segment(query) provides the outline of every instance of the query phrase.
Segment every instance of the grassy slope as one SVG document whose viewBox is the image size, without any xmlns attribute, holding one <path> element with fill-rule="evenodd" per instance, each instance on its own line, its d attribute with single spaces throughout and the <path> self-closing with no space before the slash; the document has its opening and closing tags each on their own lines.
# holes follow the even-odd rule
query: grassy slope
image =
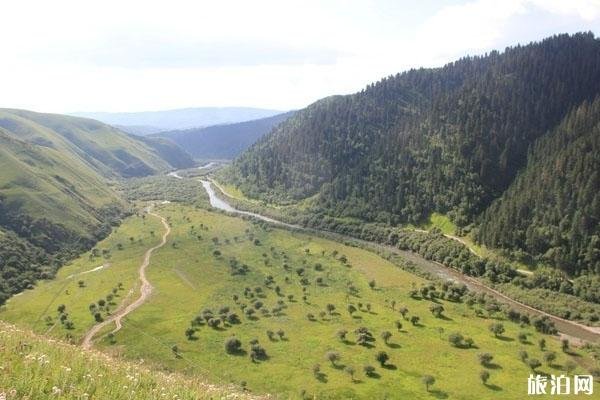
<svg viewBox="0 0 600 400">
<path fill-rule="evenodd" d="M 239 219 L 169 204 L 159 211 L 172 219 L 173 233 L 169 244 L 155 253 L 148 272 L 155 289 L 150 301 L 127 318 L 113 345 L 105 338 L 99 344 L 108 351 L 162 363 L 169 369 L 186 371 L 222 383 L 246 381 L 253 391 L 282 393 L 297 398 L 301 389 L 321 397 L 400 398 L 430 398 L 420 381 L 422 374 L 432 374 L 437 379 L 435 396 L 470 399 L 491 398 L 516 399 L 524 397 L 529 370 L 517 357 L 520 348 L 526 349 L 531 356 L 541 359 L 542 355 L 536 345 L 539 335 L 530 328 L 523 328 L 503 320 L 506 328 L 505 339 L 495 339 L 487 329 L 492 320 L 475 317 L 472 309 L 463 304 L 443 302 L 448 319 L 435 319 L 429 311 L 430 302 L 408 298 L 413 283 L 418 285 L 423 281 L 371 253 L 327 240 L 276 230 L 267 232 Z M 111 268 L 85 276 L 88 287 L 77 289 L 75 280 L 69 287 L 69 294 L 60 289 L 65 275 L 95 267 L 98 262 L 89 262 L 85 257 L 61 271 L 57 281 L 40 284 L 38 288 L 11 300 L 0 318 L 28 324 L 42 312 L 54 293 L 60 293 L 49 310 L 49 315 L 56 316 L 56 304 L 65 304 L 75 324 L 74 337 L 79 339 L 93 321 L 87 309 L 88 304 L 103 296 L 119 281 L 131 287 L 137 262 L 124 260 L 143 253 L 143 249 L 126 246 L 122 252 L 114 251 Z M 262 286 L 267 296 L 262 302 L 271 309 L 279 298 L 273 291 L 263 286 L 264 278 L 270 273 L 286 295 L 293 294 L 297 301 L 288 303 L 283 316 L 260 317 L 255 321 L 248 320 L 230 298 L 235 293 L 249 305 L 243 294 L 244 287 Z M 242 317 L 242 324 L 217 330 L 203 326 L 197 333 L 198 340 L 188 341 L 183 334 L 191 321 L 205 306 L 215 311 L 227 304 Z M 226 355 L 223 348 L 224 342 L 231 334 L 239 337 L 247 351 L 249 339 L 258 338 L 270 356 L 269 360 L 254 364 L 245 356 Z M 360 326 L 367 326 L 376 337 L 375 348 L 369 349 L 353 344 L 343 344 L 334 336 L 340 328 L 348 329 L 351 342 L 355 340 L 353 330 Z M 134 216 L 98 248 L 109 248 L 125 240 L 133 231 L 146 236 L 151 226 L 140 226 L 141 221 Z M 373 304 L 372 313 L 358 312 L 360 319 L 351 319 L 346 311 L 346 284 L 350 280 L 359 288 L 360 298 L 349 298 L 355 305 L 359 302 Z M 386 304 L 386 298 L 409 307 L 410 315 L 419 315 L 424 326 L 414 327 L 406 320 L 402 333 L 395 330 L 394 321 L 403 318 Z M 303 304 L 298 274 L 283 271 L 281 250 L 289 256 L 288 264 L 294 269 L 306 263 L 306 273 L 310 281 L 308 304 Z M 493 353 L 497 367 L 491 370 L 490 387 L 482 386 L 478 376 L 482 369 L 477 360 L 477 354 L 486 351 Z M 348 375 L 341 369 L 333 368 L 323 357 L 329 349 L 341 353 L 341 364 L 355 367 L 358 383 L 351 383 Z M 456 349 L 447 344 L 447 335 L 455 330 L 473 338 L 479 349 Z M 542 366 L 541 371 L 559 374 L 568 356 L 560 353 L 558 342 L 546 336 L 550 348 L 559 354 L 555 367 Z M 246 276 L 230 276 L 228 262 L 233 255 L 252 269 Z M 378 350 L 387 350 L 395 369 L 381 369 L 374 358 Z M 274 330 L 284 329 L 289 340 L 270 342 L 265 333 L 267 329 Z M 335 304 L 341 314 L 322 319 L 318 315 L 327 303 Z M 361 371 L 364 364 L 376 365 L 379 378 L 368 378 Z M 530 345 L 520 345 L 515 337 L 522 329 L 531 332 Z M 326 383 L 314 378 L 311 369 L 316 362 L 321 364 Z M 386 346 L 378 336 L 384 329 L 392 332 L 391 346 Z M 334 249 L 348 257 L 350 268 L 331 256 Z M 262 242 L 260 246 L 254 245 L 246 235 L 247 228 Z M 175 343 L 181 350 L 182 359 L 175 359 L 170 350 Z M 63 327 L 57 327 L 49 333 L 60 338 L 66 334 Z M 320 287 L 314 284 L 315 276 L 322 276 L 328 286 Z M 372 291 L 366 283 L 374 278 L 381 288 Z M 317 316 L 317 322 L 308 322 L 305 315 L 310 312 Z M 312 267 L 316 263 L 324 264 L 324 272 L 316 272 Z M 590 363 L 588 357 L 582 352 L 576 361 Z M 217 260 L 211 253 L 218 248 L 224 255 Z M 143 247 L 148 247 L 153 240 L 147 235 Z M 215 246 L 211 239 L 217 236 L 222 244 Z M 271 265 L 264 265 L 263 252 Z M 290 277 L 291 284 L 284 283 L 285 275 Z M 208 231 L 200 230 L 201 223 L 208 227 Z M 38 324 L 37 331 L 46 329 Z M 196 233 L 189 231 L 194 224 Z"/>
<path fill-rule="evenodd" d="M 64 343 L 45 339 L 28 331 L 0 321 L 0 370 L 7 373 L 0 373 L 0 397 L 11 399 L 29 398 L 34 399 L 138 399 L 142 400 L 163 398 L 174 399 L 210 399 L 234 394 L 234 389 L 209 385 L 201 381 L 175 374 L 161 373 L 140 365 L 112 359 L 99 352 L 82 351 L 78 348 Z M 237 399 L 250 397 L 237 393 Z"/>
<path fill-rule="evenodd" d="M 120 199 L 109 186 L 111 180 L 122 176 L 143 175 L 170 169 L 171 165 L 161 157 L 160 152 L 148 144 L 106 125 L 93 120 L 50 114 L 43 114 L 20 110 L 0 109 L 0 194 L 6 197 L 8 203 L 34 218 L 45 217 L 55 223 L 60 223 L 79 233 L 85 233 L 98 222 L 95 210 L 109 204 L 122 204 Z M 168 158 L 173 158 L 174 153 L 171 148 Z"/>
<path fill-rule="evenodd" d="M 130 289 L 135 290 L 138 286 L 138 268 L 143 255 L 147 248 L 159 242 L 161 226 L 159 221 L 151 217 L 132 216 L 120 227 L 115 230 L 111 235 L 96 246 L 100 250 L 110 250 L 109 259 L 103 256 L 90 258 L 90 251 L 59 270 L 55 279 L 50 281 L 40 281 L 35 288 L 10 299 L 5 307 L 1 308 L 0 319 L 19 322 L 38 333 L 47 333 L 56 338 L 65 338 L 68 333 L 77 340 L 94 324 L 94 319 L 89 310 L 89 305 L 105 297 L 121 282 L 125 290 L 119 291 L 115 303 L 120 303 L 123 299 L 130 300 L 134 294 L 129 294 Z M 74 329 L 68 330 L 58 322 L 57 307 L 62 304 L 66 305 L 66 311 L 74 324 Z M 82 274 L 102 265 L 106 266 L 104 269 Z M 79 288 L 79 280 L 84 280 L 85 288 Z M 52 318 L 51 324 L 46 322 L 47 315 Z M 118 250 L 117 246 L 120 242 L 123 246 L 123 250 Z M 132 243 L 130 237 L 135 238 Z M 155 234 L 151 235 L 152 230 Z"/>
<path fill-rule="evenodd" d="M 23 213 L 36 217 L 45 217 L 70 229 L 80 233 L 86 233 L 87 227 L 98 223 L 96 216 L 89 210 L 112 204 L 121 204 L 120 200 L 102 181 L 100 177 L 77 160 L 68 158 L 55 149 L 40 151 L 32 146 L 4 135 L 0 131 L 0 183 L 1 193 L 6 199 L 6 204 L 11 208 L 16 207 Z M 65 182 L 57 180 L 64 178 Z"/>
<path fill-rule="evenodd" d="M 45 143 L 50 142 L 56 149 L 65 153 L 72 157 L 78 158 L 103 176 L 112 177 L 123 175 L 143 167 L 149 173 L 154 171 L 170 169 L 170 165 L 157 154 L 154 149 L 145 145 L 139 140 L 105 124 L 93 120 L 54 114 L 45 114 L 22 110 L 0 109 L 1 126 L 19 139 L 36 143 Z"/>
</svg>

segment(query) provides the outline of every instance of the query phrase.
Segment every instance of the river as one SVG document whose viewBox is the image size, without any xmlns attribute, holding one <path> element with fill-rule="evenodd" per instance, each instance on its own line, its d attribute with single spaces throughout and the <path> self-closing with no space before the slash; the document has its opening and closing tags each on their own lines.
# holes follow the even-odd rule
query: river
<svg viewBox="0 0 600 400">
<path fill-rule="evenodd" d="M 427 260 L 415 253 L 401 250 L 393 247 L 370 242 L 331 232 L 324 232 L 329 236 L 338 237 L 341 241 L 350 240 L 361 243 L 373 248 L 384 249 L 399 255 L 406 259 L 411 261 L 423 270 L 445 279 L 451 280 L 466 284 L 472 291 L 483 292 L 492 296 L 499 301 L 517 309 L 522 312 L 526 312 L 530 314 L 548 316 L 553 322 L 561 334 L 575 342 L 587 341 L 592 342 L 600 342 L 600 328 L 589 327 L 579 323 L 563 319 L 531 307 L 512 299 L 490 287 L 478 280 L 464 275 L 453 269 L 446 267 L 439 263 Z M 217 196 L 209 181 L 201 180 L 202 184 L 208 195 L 211 206 L 217 209 L 237 214 L 251 216 L 264 221 L 290 228 L 298 229 L 313 233 L 315 230 L 279 221 L 259 214 L 241 210 L 235 208 L 225 200 Z"/>
</svg>

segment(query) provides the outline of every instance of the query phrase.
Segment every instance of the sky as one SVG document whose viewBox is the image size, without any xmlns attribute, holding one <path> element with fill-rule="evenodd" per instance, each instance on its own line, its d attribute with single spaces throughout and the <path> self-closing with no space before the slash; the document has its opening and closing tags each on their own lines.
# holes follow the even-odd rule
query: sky
<svg viewBox="0 0 600 400">
<path fill-rule="evenodd" d="M 385 76 L 412 68 L 441 66 L 462 56 L 479 54 L 519 43 L 523 44 L 558 33 L 591 31 L 600 36 L 600 0 L 477 0 L 449 1 L 353 0 L 203 1 L 164 0 L 42 1 L 19 0 L 3 2 L 0 26 L 0 106 L 63 113 L 85 111 L 127 112 L 210 106 L 245 106 L 285 110 L 301 108 L 325 96 L 352 93 Z"/>
</svg>

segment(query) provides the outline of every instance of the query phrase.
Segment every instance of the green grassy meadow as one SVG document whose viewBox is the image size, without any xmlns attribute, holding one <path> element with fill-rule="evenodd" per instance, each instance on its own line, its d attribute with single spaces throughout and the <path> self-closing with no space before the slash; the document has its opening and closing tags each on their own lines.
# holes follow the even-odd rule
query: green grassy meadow
<svg viewBox="0 0 600 400">
<path fill-rule="evenodd" d="M 230 384 L 245 386 L 254 393 L 270 393 L 282 398 L 310 398 L 347 399 L 351 398 L 428 399 L 436 398 L 481 399 L 485 398 L 518 399 L 525 397 L 530 368 L 519 359 L 519 350 L 526 350 L 530 357 L 542 360 L 541 373 L 563 374 L 566 361 L 588 366 L 594 362 L 580 349 L 576 357 L 562 353 L 558 340 L 546 335 L 547 348 L 558 356 L 551 366 L 543 362 L 543 353 L 538 347 L 539 334 L 530 326 L 522 327 L 497 315 L 493 318 L 476 316 L 477 306 L 436 299 L 444 307 L 443 318 L 436 318 L 430 310 L 432 300 L 410 297 L 409 292 L 429 283 L 371 252 L 314 236 L 269 228 L 238 218 L 172 203 L 160 206 L 157 211 L 171 220 L 172 232 L 167 245 L 155 252 L 147 273 L 155 289 L 149 301 L 124 319 L 123 329 L 110 338 L 106 336 L 97 341 L 96 347 L 112 355 L 159 365 L 169 371 L 180 371 L 219 385 Z M 46 313 L 56 319 L 58 304 L 64 304 L 75 327 L 69 331 L 59 324 L 48 333 L 60 339 L 70 332 L 75 343 L 94 322 L 88 306 L 109 292 L 119 281 L 124 284 L 117 300 L 127 301 L 127 291 L 136 285 L 136 272 L 144 250 L 159 240 L 161 228 L 157 219 L 130 217 L 115 233 L 96 247 L 111 249 L 111 267 L 85 275 L 86 287 L 79 288 L 74 278 L 63 288 L 66 276 L 96 267 L 100 260 L 90 261 L 88 254 L 61 270 L 55 281 L 41 283 L 33 290 L 12 299 L 0 314 L 1 319 L 32 327 L 38 332 L 48 331 L 44 321 L 46 304 L 51 304 Z M 214 329 L 205 322 L 196 326 L 189 340 L 185 335 L 192 322 L 204 309 L 210 309 L 216 320 L 224 306 L 239 317 L 240 323 L 221 323 Z M 448 336 L 455 331 L 474 340 L 474 348 L 459 348 L 449 345 Z M 241 340 L 241 351 L 228 355 L 224 343 L 232 336 Z M 366 327 L 375 340 L 360 346 L 354 331 Z M 252 361 L 250 342 L 255 338 L 267 355 Z M 507 331 L 497 338 L 487 329 L 492 322 L 501 322 Z M 493 362 L 485 367 L 478 362 L 478 353 L 493 354 Z M 426 391 L 422 375 L 432 375 L 437 381 Z M 381 350 L 390 356 L 383 367 L 375 358 Z M 341 357 L 335 364 L 326 359 L 326 353 L 334 351 Z M 484 369 L 491 375 L 486 385 L 481 382 L 480 374 Z M 523 344 L 516 338 L 520 332 L 528 332 L 528 341 Z M 341 329 L 348 330 L 345 342 L 336 336 Z M 414 327 L 409 320 L 413 316 L 420 316 L 420 323 Z M 385 330 L 392 334 L 386 345 L 381 335 Z M 369 376 L 363 371 L 367 364 L 376 370 Z M 129 244 L 129 236 L 142 239 L 142 243 Z M 402 306 L 409 310 L 405 320 L 398 310 Z M 350 303 L 357 309 L 351 317 L 347 309 Z M 255 309 L 253 317 L 248 317 L 243 310 Z M 328 303 L 336 306 L 332 313 L 326 310 Z M 283 340 L 276 334 L 280 329 L 284 331 Z M 123 250 L 116 250 L 117 243 L 123 243 Z M 397 330 L 396 321 L 401 321 L 402 328 Z M 270 340 L 267 330 L 275 333 Z M 580 365 L 576 371 L 585 372 Z"/>
<path fill-rule="evenodd" d="M 28 290 L 10 299 L 5 306 L 0 308 L 0 320 L 19 322 L 20 326 L 29 328 L 36 332 L 76 343 L 95 322 L 94 316 L 89 309 L 90 304 L 96 303 L 103 298 L 108 306 L 108 311 L 113 310 L 123 301 L 127 301 L 138 294 L 138 268 L 143 255 L 147 248 L 158 243 L 163 228 L 159 220 L 151 216 L 135 216 L 128 218 L 123 225 L 115 229 L 109 237 L 96 245 L 98 256 L 91 257 L 92 251 L 88 252 L 59 270 L 55 279 L 47 281 L 39 281 L 33 290 Z M 65 306 L 66 318 L 74 324 L 71 330 L 64 324 L 60 322 L 58 308 L 61 304 Z M 109 294 L 113 295 L 112 305 L 105 299 Z M 106 316 L 106 309 L 100 313 Z M 93 271 L 100 266 L 104 268 Z M 118 289 L 120 282 L 123 288 Z M 115 287 L 118 291 L 113 294 Z"/>
</svg>

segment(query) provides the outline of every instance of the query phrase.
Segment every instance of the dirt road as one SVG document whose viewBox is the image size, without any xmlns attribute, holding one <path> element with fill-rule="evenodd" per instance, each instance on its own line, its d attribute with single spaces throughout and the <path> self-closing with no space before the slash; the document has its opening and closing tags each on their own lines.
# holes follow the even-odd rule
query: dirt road
<svg viewBox="0 0 600 400">
<path fill-rule="evenodd" d="M 112 332 L 116 332 L 122 328 L 121 319 L 141 306 L 147 299 L 152 292 L 153 288 L 146 276 L 146 269 L 149 265 L 152 253 L 166 244 L 167 238 L 171 231 L 170 227 L 165 218 L 158 214 L 151 211 L 151 207 L 147 211 L 149 215 L 159 218 L 165 228 L 161 242 L 157 245 L 147 250 L 144 255 L 143 260 L 139 268 L 139 279 L 141 283 L 140 290 L 140 296 L 133 302 L 119 309 L 113 314 L 103 321 L 95 325 L 87 332 L 82 341 L 82 346 L 85 350 L 91 348 L 94 336 L 104 328 L 114 322 L 116 327 Z"/>
</svg>

